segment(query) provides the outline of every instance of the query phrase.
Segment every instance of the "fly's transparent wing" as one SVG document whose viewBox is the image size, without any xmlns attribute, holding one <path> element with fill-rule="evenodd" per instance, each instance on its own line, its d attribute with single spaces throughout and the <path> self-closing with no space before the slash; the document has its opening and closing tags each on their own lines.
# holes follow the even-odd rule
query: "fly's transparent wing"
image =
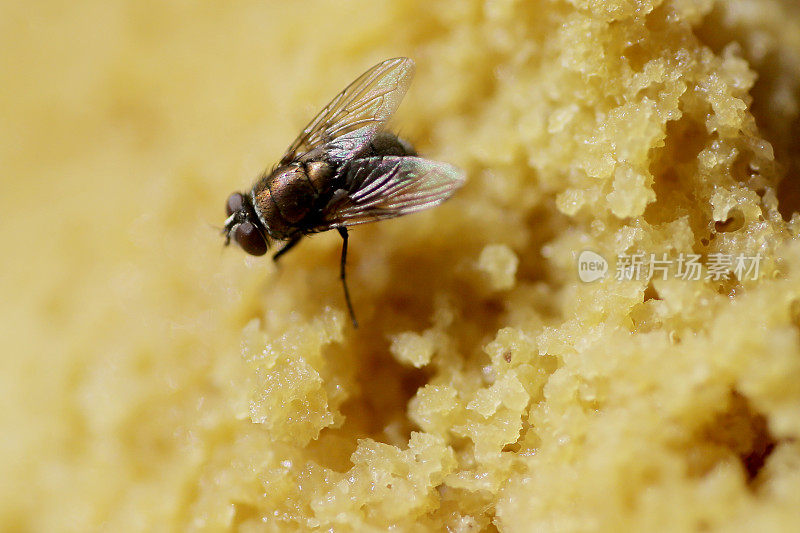
<svg viewBox="0 0 800 533">
<path fill-rule="evenodd" d="M 333 146 L 332 157 L 351 157 L 371 139 L 374 134 L 395 112 L 407 90 L 414 72 L 414 63 L 412 59 L 400 57 L 387 60 L 377 64 L 359 77 L 340 93 L 310 122 L 287 150 L 280 163 L 285 164 L 304 154 L 333 142 L 342 137 L 345 137 Z"/>
<path fill-rule="evenodd" d="M 436 206 L 451 196 L 453 192 L 463 185 L 465 178 L 464 172 L 452 165 L 411 156 L 387 156 L 355 159 L 344 168 L 346 188 L 336 192 L 324 211 L 324 222 L 316 231 L 322 231 L 336 227 L 353 225 L 400 216 Z"/>
</svg>

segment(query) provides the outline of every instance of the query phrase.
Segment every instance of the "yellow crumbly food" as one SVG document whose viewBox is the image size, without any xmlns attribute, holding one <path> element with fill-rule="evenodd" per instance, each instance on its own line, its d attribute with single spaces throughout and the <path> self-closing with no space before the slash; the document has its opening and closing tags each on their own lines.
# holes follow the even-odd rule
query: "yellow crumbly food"
<svg viewBox="0 0 800 533">
<path fill-rule="evenodd" d="M 0 77 L 3 244 L 0 392 L 0 528 L 9 531 L 295 530 L 399 531 L 782 531 L 800 524 L 800 240 L 800 8 L 795 0 L 581 0 L 421 2 L 341 2 L 5 2 L 0 7 Z M 397 127 L 424 155 L 463 167 L 469 182 L 449 203 L 422 213 L 353 230 L 348 275 L 361 328 L 350 326 L 338 278 L 339 236 L 332 232 L 306 239 L 279 264 L 223 247 L 218 231 L 227 194 L 247 188 L 262 168 L 273 164 L 306 121 L 348 82 L 381 59 L 403 55 L 417 60 L 417 77 L 397 116 Z M 577 260 L 584 250 L 609 261 L 605 278 L 583 282 Z M 714 272 L 725 258 L 750 258 L 759 271 Z M 656 270 L 659 258 L 686 272 L 690 255 L 701 268 L 695 278 Z"/>
</svg>

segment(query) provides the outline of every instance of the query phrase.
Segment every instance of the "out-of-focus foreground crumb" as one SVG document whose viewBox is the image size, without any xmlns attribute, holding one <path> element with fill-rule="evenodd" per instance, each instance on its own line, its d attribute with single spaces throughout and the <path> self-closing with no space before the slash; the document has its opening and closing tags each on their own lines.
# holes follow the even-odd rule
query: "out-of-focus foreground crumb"
<svg viewBox="0 0 800 533">
<path fill-rule="evenodd" d="M 800 205 L 800 10 L 794 0 L 619 0 L 408 2 L 167 3 L 156 2 L 4 3 L 0 8 L 0 71 L 3 255 L 0 378 L 0 520 L 6 530 L 300 529 L 375 530 L 529 531 L 786 530 L 800 523 L 800 220 L 794 212 Z M 454 198 L 435 210 L 353 230 L 348 275 L 361 328 L 350 327 L 338 278 L 339 236 L 325 233 L 306 240 L 279 265 L 223 247 L 218 231 L 227 194 L 248 187 L 261 169 L 274 163 L 305 122 L 341 88 L 376 61 L 401 54 L 417 60 L 417 77 L 397 117 L 397 127 L 425 155 L 461 166 L 470 180 Z M 584 250 L 609 261 L 605 278 L 581 282 L 576 261 Z M 671 269 L 651 276 L 623 269 L 623 259 L 671 261 Z M 714 274 L 724 257 L 757 258 L 758 271 Z M 695 256 L 696 280 L 678 277 L 679 259 Z"/>
</svg>

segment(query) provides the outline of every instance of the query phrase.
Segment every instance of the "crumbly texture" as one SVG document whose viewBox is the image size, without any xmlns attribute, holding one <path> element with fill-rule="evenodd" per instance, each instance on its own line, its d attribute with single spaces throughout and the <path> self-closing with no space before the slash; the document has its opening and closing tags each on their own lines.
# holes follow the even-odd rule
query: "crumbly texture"
<svg viewBox="0 0 800 533">
<path fill-rule="evenodd" d="M 800 522 L 800 177 L 800 9 L 794 0 L 595 0 L 456 2 L 162 2 L 3 3 L 0 11 L 0 73 L 3 246 L 0 382 L 0 525 L 8 531 L 293 530 L 398 531 L 787 531 Z M 247 188 L 263 167 L 272 165 L 311 115 L 358 74 L 382 59 L 403 55 L 417 60 L 417 76 L 395 123 L 421 154 L 463 167 L 469 180 L 453 199 L 431 211 L 353 229 L 347 273 L 361 328 L 350 326 L 338 277 L 340 239 L 333 231 L 306 239 L 276 265 L 223 247 L 218 231 L 228 193 Z M 636 254 L 646 259 L 698 255 L 703 269 L 697 281 L 668 275 L 617 280 L 617 258 Z M 760 257 L 758 275 L 714 279 L 709 264 L 722 255 Z M 576 258 L 586 249 L 610 261 L 605 278 L 581 282 Z"/>
</svg>

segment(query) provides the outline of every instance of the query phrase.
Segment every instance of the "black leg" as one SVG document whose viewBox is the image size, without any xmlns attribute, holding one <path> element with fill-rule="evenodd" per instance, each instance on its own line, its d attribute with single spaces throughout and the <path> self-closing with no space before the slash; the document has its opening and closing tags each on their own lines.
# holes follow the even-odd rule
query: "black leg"
<svg viewBox="0 0 800 533">
<path fill-rule="evenodd" d="M 343 286 L 347 305 L 354 328 L 358 328 L 358 324 L 354 312 L 349 293 L 348 287 L 346 281 L 346 274 L 345 270 L 348 241 L 348 230 L 344 227 L 339 227 L 338 230 L 343 239 L 340 268 L 340 276 Z"/>
<path fill-rule="evenodd" d="M 280 257 L 287 252 L 297 244 L 303 236 L 298 235 L 293 237 L 277 252 L 273 256 L 273 261 L 277 262 Z"/>
</svg>

